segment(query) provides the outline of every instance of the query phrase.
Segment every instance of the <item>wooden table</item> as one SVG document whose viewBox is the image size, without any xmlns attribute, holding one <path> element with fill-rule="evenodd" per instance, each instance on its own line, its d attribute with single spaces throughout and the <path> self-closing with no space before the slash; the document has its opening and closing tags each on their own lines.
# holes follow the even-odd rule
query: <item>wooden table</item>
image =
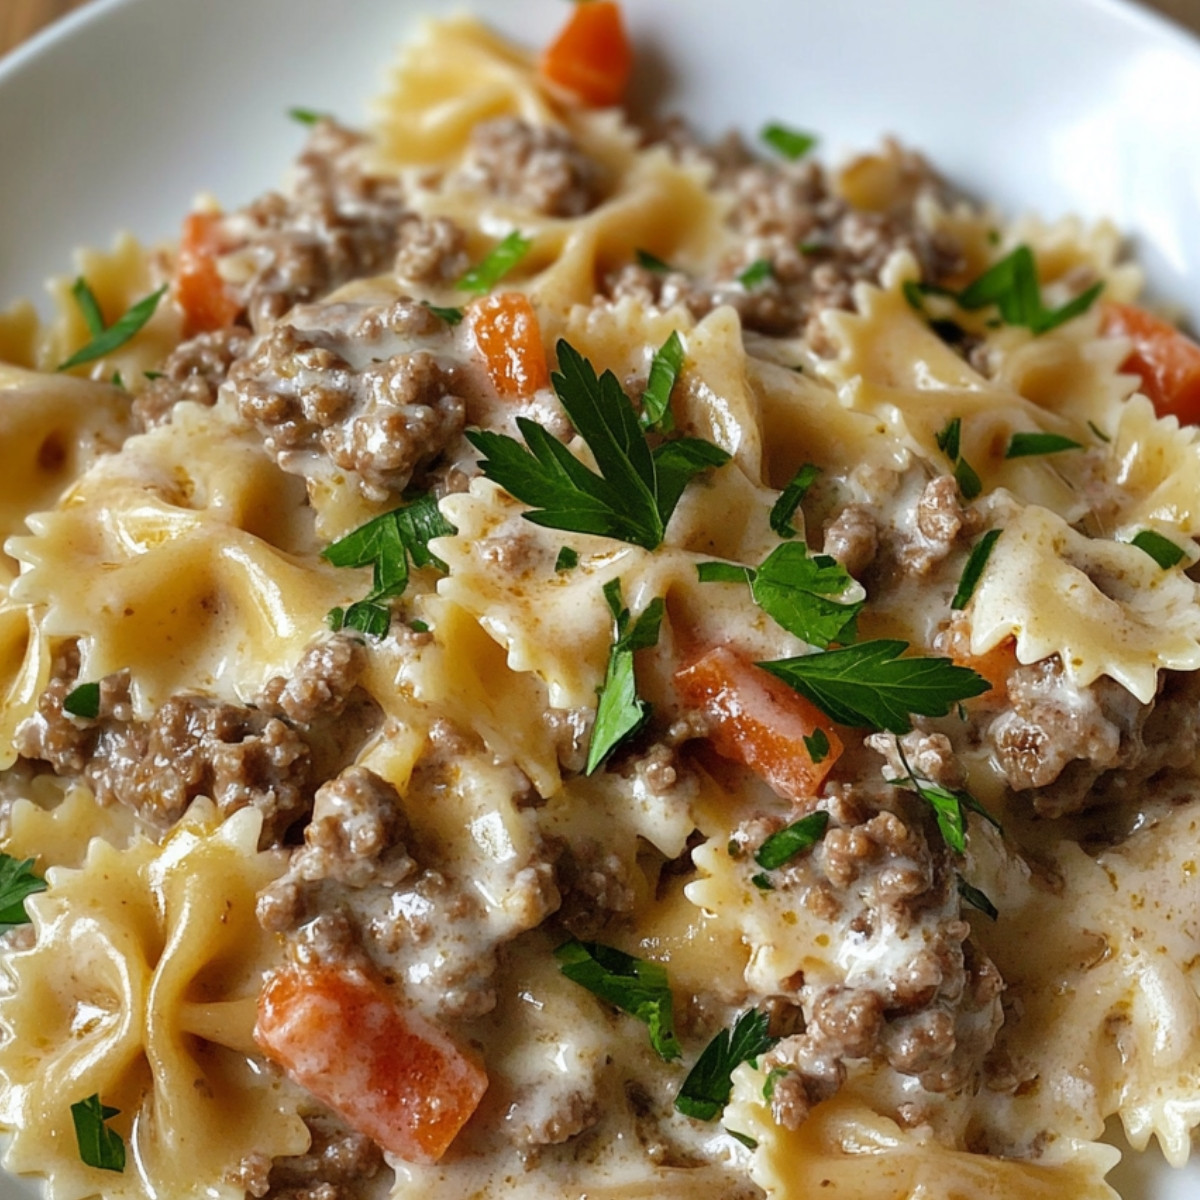
<svg viewBox="0 0 1200 1200">
<path fill-rule="evenodd" d="M 72 10 L 83 6 L 89 0 L 0 0 L 0 54 L 17 45 L 42 27 Z M 1172 17 L 1200 34 L 1200 0 L 1142 0 L 1150 6 Z"/>
</svg>

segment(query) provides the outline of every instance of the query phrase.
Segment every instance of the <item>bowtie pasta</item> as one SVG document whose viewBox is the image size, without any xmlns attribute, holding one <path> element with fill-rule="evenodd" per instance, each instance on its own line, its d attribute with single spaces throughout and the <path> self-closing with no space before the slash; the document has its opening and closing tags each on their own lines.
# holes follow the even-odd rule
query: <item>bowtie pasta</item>
<svg viewBox="0 0 1200 1200">
<path fill-rule="evenodd" d="M 1110 227 L 1006 221 L 958 194 L 922 157 L 891 141 L 835 170 L 816 161 L 811 136 L 781 123 L 710 145 L 675 120 L 639 129 L 619 109 L 633 54 L 615 3 L 587 0 L 538 56 L 462 17 L 430 25 L 398 64 L 367 134 L 299 109 L 307 140 L 287 186 L 235 211 L 201 204 L 174 245 L 150 251 L 126 236 L 55 283 L 52 321 L 21 304 L 0 315 L 0 887 L 4 900 L 0 1113 L 10 1172 L 40 1177 L 52 1199 L 190 1197 L 304 1200 L 639 1197 L 1112 1199 L 1106 1119 L 1182 1164 L 1200 1116 L 1199 746 L 1200 348 L 1136 303 L 1141 282 Z"/>
</svg>

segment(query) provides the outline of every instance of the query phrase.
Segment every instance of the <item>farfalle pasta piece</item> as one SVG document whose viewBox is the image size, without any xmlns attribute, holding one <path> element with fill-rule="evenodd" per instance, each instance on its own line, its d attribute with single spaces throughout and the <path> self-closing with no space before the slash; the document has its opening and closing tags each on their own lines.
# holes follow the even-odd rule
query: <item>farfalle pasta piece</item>
<svg viewBox="0 0 1200 1200">
<path fill-rule="evenodd" d="M 52 662 L 50 640 L 40 625 L 37 612 L 32 607 L 12 602 L 0 588 L 0 770 L 9 768 L 18 757 L 14 739 L 20 723 L 34 712 L 38 698 L 49 680 Z"/>
<path fill-rule="evenodd" d="M 971 602 L 971 653 L 981 655 L 1014 637 L 1018 659 L 1027 664 L 1058 654 L 1066 673 L 1077 686 L 1085 686 L 1104 674 L 1121 684 L 1145 704 L 1154 699 L 1159 669 L 1194 670 L 1200 667 L 1200 618 L 1196 585 L 1177 569 L 1164 570 L 1153 558 L 1134 545 L 1081 535 L 1053 512 L 1031 505 L 1008 516 Z"/>
<path fill-rule="evenodd" d="M 25 789 L 25 795 L 13 804 L 2 848 L 4 853 L 18 859 L 34 858 L 40 871 L 59 866 L 78 868 L 83 865 L 91 842 L 96 838 L 117 849 L 123 849 L 133 840 L 137 831 L 137 821 L 130 809 L 119 805 L 100 805 L 87 785 L 67 782 L 51 774 L 32 777 Z"/>
<path fill-rule="evenodd" d="M 32 536 L 10 539 L 9 548 L 23 564 L 22 574 L 12 587 L 11 600 L 45 608 L 39 628 L 50 637 L 79 639 L 82 679 L 94 679 L 129 668 L 136 713 L 144 717 L 175 692 L 201 689 L 228 699 L 250 699 L 273 675 L 291 669 L 310 640 L 324 629 L 328 610 L 351 601 L 365 588 L 363 577 L 319 561 L 309 511 L 303 506 L 303 483 L 278 471 L 251 433 L 201 407 L 178 405 L 171 424 L 129 440 L 120 456 L 101 461 L 79 481 L 56 510 L 30 517 Z M 58 581 L 70 577 L 74 586 L 63 589 Z"/>
<path fill-rule="evenodd" d="M 17 563 L 3 551 L 4 543 L 10 536 L 26 532 L 25 519 L 28 514 L 52 507 L 66 487 L 103 455 L 118 450 L 132 429 L 127 396 L 115 387 L 78 380 L 62 375 L 47 375 L 0 365 L 0 444 L 4 449 L 5 470 L 0 477 L 0 586 L 7 581 L 5 572 L 17 573 Z"/>
<path fill-rule="evenodd" d="M 1141 528 L 1158 526 L 1191 537 L 1200 536 L 1200 426 L 1181 426 L 1174 416 L 1158 418 L 1149 399 L 1137 394 L 1122 407 L 1112 437 L 1110 464 L 1104 473 L 1114 486 L 1115 521 L 1122 535 L 1132 536 Z"/>
<path fill-rule="evenodd" d="M 1100 1144 L 1062 1141 L 1042 1161 L 1022 1162 L 956 1150 L 940 1144 L 928 1128 L 908 1129 L 848 1097 L 839 1096 L 818 1106 L 797 1131 L 775 1124 L 763 1095 L 766 1075 L 744 1063 L 734 1073 L 734 1094 L 724 1118 L 727 1127 L 757 1143 L 751 1153 L 750 1175 L 770 1200 L 807 1200 L 809 1196 L 827 1194 L 865 1200 L 915 1200 L 919 1197 L 985 1197 L 1002 1200 L 1118 1200 L 1117 1193 L 1103 1181 L 1120 1157 L 1118 1150 Z"/>
<path fill-rule="evenodd" d="M 115 322 L 132 307 L 168 282 L 163 258 L 143 246 L 126 233 L 117 238 L 111 251 L 87 249 L 76 252 L 76 277 L 58 276 L 48 285 L 55 304 L 55 319 L 44 329 L 36 365 L 43 371 L 53 371 L 94 337 L 71 291 L 76 278 L 81 276 L 91 288 L 108 326 Z M 77 369 L 77 373 L 108 381 L 118 375 L 132 391 L 145 387 L 145 371 L 158 369 L 183 336 L 182 313 L 163 296 L 153 315 L 135 337 L 106 356 Z"/>
<path fill-rule="evenodd" d="M 916 313 L 903 294 L 903 283 L 917 277 L 915 261 L 904 251 L 891 258 L 884 272 L 883 289 L 860 283 L 856 288 L 857 313 L 829 312 L 825 319 L 839 354 L 819 370 L 837 389 L 842 405 L 874 415 L 885 425 L 881 432 L 914 449 L 943 472 L 952 468 L 936 440 L 952 419 L 961 418 L 961 452 L 989 491 L 1003 486 L 1025 501 L 1042 505 L 1074 521 L 1087 511 L 1087 503 L 1062 475 L 1061 464 L 1042 456 L 1009 459 L 1004 456 L 1014 432 L 1048 431 L 1080 439 L 1075 424 L 1043 408 L 1003 384 L 980 375 L 933 332 L 927 321 Z"/>
<path fill-rule="evenodd" d="M 382 162 L 398 166 L 445 164 L 461 155 L 476 123 L 499 116 L 518 115 L 539 124 L 554 119 L 554 107 L 537 86 L 534 55 L 493 34 L 473 18 L 461 17 L 427 24 L 420 37 L 406 49 L 387 89 L 377 105 L 375 128 Z"/>
<path fill-rule="evenodd" d="M 36 938 L 32 948 L 10 955 L 6 965 L 17 988 L 0 1002 L 0 1021 L 8 1037 L 0 1051 L 0 1074 L 5 1084 L 4 1125 L 13 1131 L 5 1165 L 14 1173 L 42 1175 L 51 1200 L 77 1200 L 100 1193 L 113 1198 L 161 1195 L 241 1199 L 245 1188 L 232 1181 L 242 1160 L 253 1153 L 296 1154 L 306 1149 L 309 1138 L 292 1089 L 257 1060 L 252 1035 L 257 998 L 264 974 L 281 960 L 277 939 L 258 928 L 254 896 L 284 868 L 280 852 L 257 852 L 261 814 L 245 809 L 218 826 L 211 806 L 197 805 L 160 846 L 145 840 L 120 851 L 96 839 L 81 869 L 51 868 L 48 891 L 28 902 Z M 85 1166 L 77 1153 L 70 1104 L 96 1093 L 121 1113 L 112 1123 L 128 1144 L 128 1165 L 121 1175 Z"/>
</svg>

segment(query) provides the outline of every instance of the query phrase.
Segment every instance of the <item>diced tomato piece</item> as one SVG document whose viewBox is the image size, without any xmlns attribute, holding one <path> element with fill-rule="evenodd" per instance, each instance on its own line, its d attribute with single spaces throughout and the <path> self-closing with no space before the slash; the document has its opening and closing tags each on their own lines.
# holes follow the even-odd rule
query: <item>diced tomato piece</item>
<svg viewBox="0 0 1200 1200">
<path fill-rule="evenodd" d="M 830 718 L 780 680 L 727 647 L 719 645 L 676 673 L 675 684 L 684 703 L 705 713 L 710 722 L 709 739 L 718 754 L 747 766 L 782 797 L 801 803 L 814 797 L 826 776 L 843 751 L 843 744 Z M 823 731 L 829 743 L 828 753 L 815 763 L 805 743 L 818 729 Z"/>
<path fill-rule="evenodd" d="M 486 296 L 473 303 L 468 310 L 471 332 L 497 394 L 506 399 L 525 397 L 550 384 L 549 372 L 537 315 L 529 299 L 517 291 Z"/>
<path fill-rule="evenodd" d="M 573 7 L 572 15 L 557 37 L 544 52 L 540 70 L 544 77 L 576 94 L 585 104 L 595 107 L 611 106 L 621 101 L 633 68 L 633 49 L 626 32 L 619 5 L 611 0 L 579 0 Z"/>
<path fill-rule="evenodd" d="M 442 1032 L 415 1012 L 401 1010 L 382 981 L 357 966 L 288 966 L 270 977 L 260 996 L 255 1036 L 261 1049 L 301 1085 L 341 1115 L 350 1126 L 408 1162 L 436 1163 L 476 1108 L 489 1082 L 481 1065 L 458 1049 Z"/>
<path fill-rule="evenodd" d="M 1102 309 L 1102 331 L 1108 335 L 1121 335 L 1131 339 L 1133 348 L 1123 364 L 1123 370 L 1138 374 L 1142 381 L 1142 390 L 1152 402 L 1159 416 L 1175 415 L 1182 424 L 1200 424 L 1200 346 L 1169 323 L 1134 305 L 1107 302 Z"/>
<path fill-rule="evenodd" d="M 220 249 L 218 232 L 220 213 L 192 213 L 185 219 L 174 285 L 174 298 L 185 313 L 185 336 L 222 329 L 232 325 L 240 310 L 239 302 L 230 292 L 218 271 L 216 261 Z"/>
</svg>

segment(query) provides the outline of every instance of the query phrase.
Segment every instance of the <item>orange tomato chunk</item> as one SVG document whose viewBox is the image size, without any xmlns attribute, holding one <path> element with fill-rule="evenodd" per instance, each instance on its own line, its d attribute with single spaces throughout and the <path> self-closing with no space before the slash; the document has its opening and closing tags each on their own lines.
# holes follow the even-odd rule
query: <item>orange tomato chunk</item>
<svg viewBox="0 0 1200 1200">
<path fill-rule="evenodd" d="M 557 37 L 544 52 L 540 70 L 545 78 L 572 92 L 589 106 L 602 107 L 620 103 L 633 68 L 633 50 L 625 29 L 619 5 L 612 0 L 579 0 L 573 7 L 572 15 Z"/>
<path fill-rule="evenodd" d="M 470 329 L 477 348 L 482 356 L 491 382 L 498 395 L 507 399 L 523 398 L 550 384 L 549 373 L 537 315 L 529 299 L 521 293 L 509 292 L 485 296 L 469 307 Z"/>
<path fill-rule="evenodd" d="M 1132 339 L 1132 349 L 1122 366 L 1125 371 L 1139 375 L 1142 381 L 1142 390 L 1152 402 L 1159 416 L 1175 415 L 1182 424 L 1200 424 L 1200 346 L 1169 323 L 1134 305 L 1107 302 L 1102 309 L 1102 331 L 1107 335 L 1121 335 Z"/>
<path fill-rule="evenodd" d="M 217 269 L 216 260 L 219 249 L 218 235 L 219 213 L 192 213 L 185 219 L 174 285 L 174 298 L 185 314 L 185 336 L 227 328 L 233 323 L 240 309 L 238 301 L 230 293 Z"/>
<path fill-rule="evenodd" d="M 675 684 L 684 703 L 705 713 L 710 723 L 709 740 L 718 754 L 747 766 L 782 797 L 800 802 L 813 798 L 829 771 L 843 752 L 843 744 L 830 718 L 780 680 L 727 647 L 719 645 L 676 673 Z M 804 741 L 818 729 L 823 730 L 829 742 L 828 754 L 818 763 L 814 763 Z"/>
<path fill-rule="evenodd" d="M 381 980 L 353 966 L 288 966 L 270 977 L 260 996 L 255 1036 L 261 1049 L 301 1085 L 341 1115 L 350 1126 L 408 1162 L 436 1163 L 478 1105 L 489 1081 L 480 1064 L 460 1051 L 442 1032 L 418 1014 L 401 1010 Z"/>
</svg>

